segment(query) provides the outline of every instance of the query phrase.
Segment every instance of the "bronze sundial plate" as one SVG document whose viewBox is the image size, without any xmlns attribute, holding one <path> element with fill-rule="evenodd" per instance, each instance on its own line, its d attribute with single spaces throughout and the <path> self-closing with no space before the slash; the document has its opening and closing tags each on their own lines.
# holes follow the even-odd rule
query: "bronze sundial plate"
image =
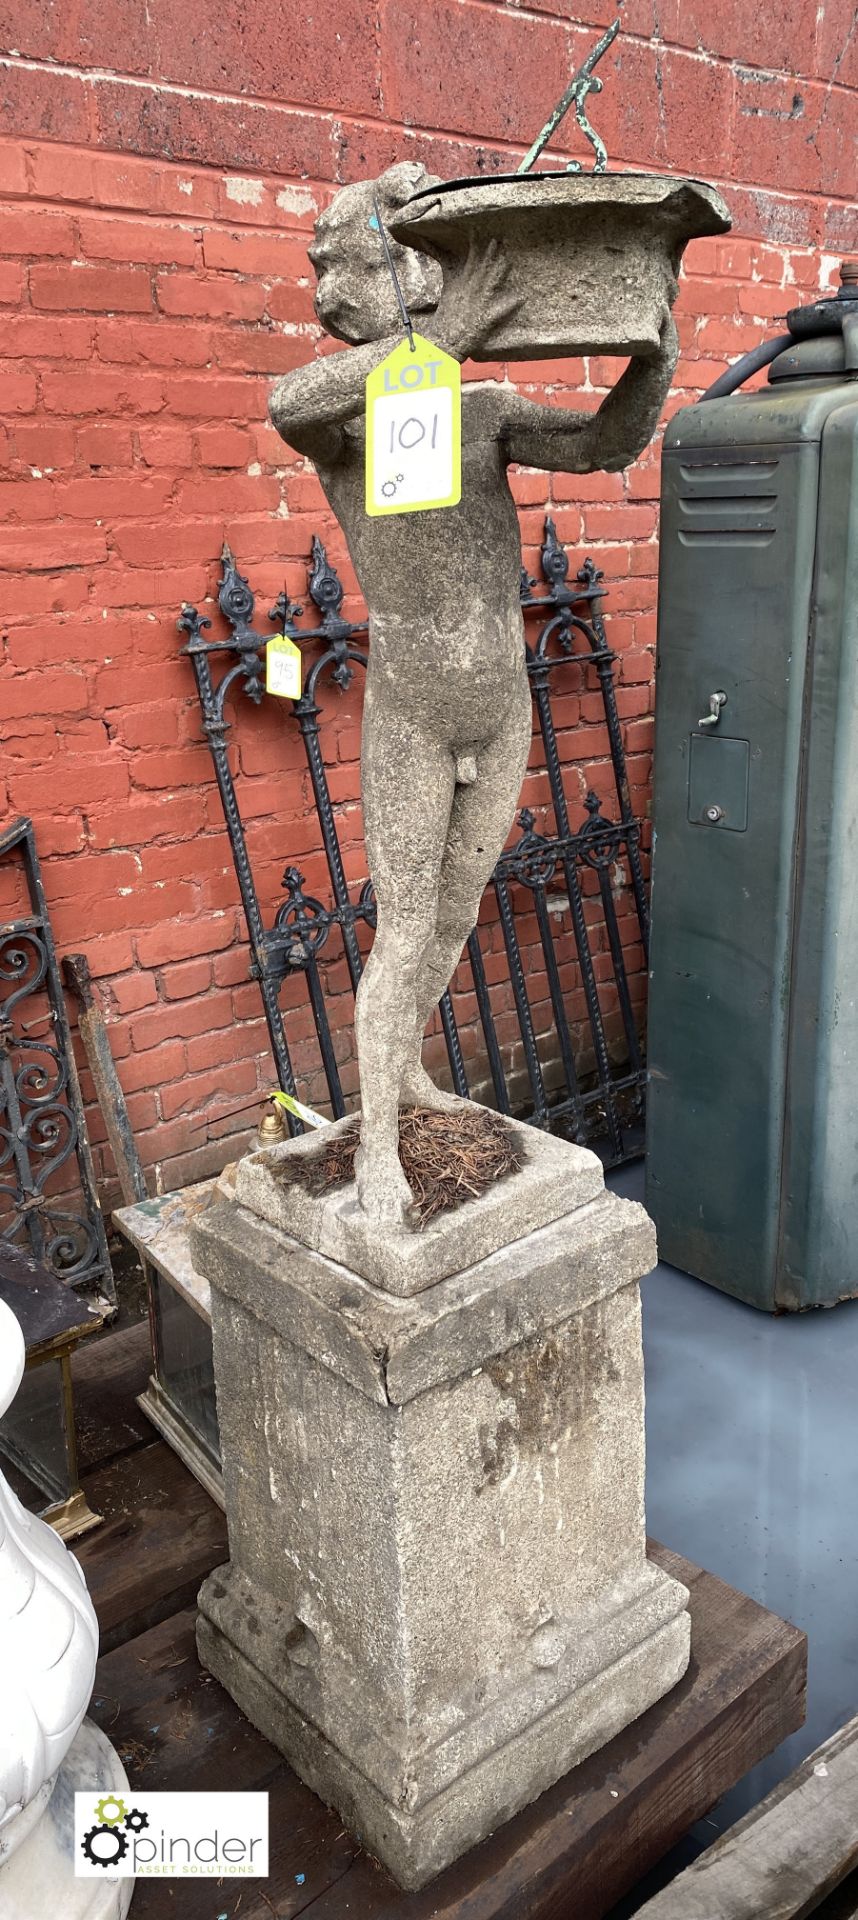
<svg viewBox="0 0 858 1920">
<path fill-rule="evenodd" d="M 720 195 L 702 180 L 629 173 L 578 174 L 549 172 L 449 181 L 413 196 L 390 223 L 394 237 L 439 259 L 447 280 L 461 270 L 471 248 L 498 239 L 507 261 L 507 289 L 520 296 L 520 306 L 510 318 L 502 314 L 478 357 L 485 360 L 551 357 L 592 352 L 621 355 L 650 353 L 657 348 L 663 315 L 676 298 L 678 269 L 684 248 L 691 238 L 728 232 L 732 220 Z"/>
</svg>

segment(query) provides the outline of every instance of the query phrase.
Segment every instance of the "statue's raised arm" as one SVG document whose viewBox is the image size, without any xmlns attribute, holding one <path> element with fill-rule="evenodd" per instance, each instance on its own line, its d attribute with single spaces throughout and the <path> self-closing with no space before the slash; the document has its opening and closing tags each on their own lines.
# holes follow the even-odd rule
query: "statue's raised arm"
<svg viewBox="0 0 858 1920">
<path fill-rule="evenodd" d="M 502 431 L 510 460 L 522 465 L 567 472 L 615 471 L 626 467 L 643 452 L 655 433 L 669 390 L 678 355 L 678 339 L 672 315 L 667 311 L 663 318 L 659 350 L 650 357 L 635 356 L 630 362 L 597 411 L 584 414 L 563 408 L 538 405 L 521 394 L 511 393 Z"/>
</svg>

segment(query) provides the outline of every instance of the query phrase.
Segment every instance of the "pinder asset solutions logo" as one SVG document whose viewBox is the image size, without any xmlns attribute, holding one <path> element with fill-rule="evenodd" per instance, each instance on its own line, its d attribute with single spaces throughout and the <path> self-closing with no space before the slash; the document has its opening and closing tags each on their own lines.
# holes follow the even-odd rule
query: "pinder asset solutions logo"
<svg viewBox="0 0 858 1920">
<path fill-rule="evenodd" d="M 95 1798 L 91 1793 L 75 1793 L 75 1873 L 77 1877 L 113 1878 L 126 1877 L 265 1877 L 268 1873 L 268 1792 L 201 1793 L 187 1792 L 141 1792 L 125 1797 L 110 1792 Z"/>
</svg>

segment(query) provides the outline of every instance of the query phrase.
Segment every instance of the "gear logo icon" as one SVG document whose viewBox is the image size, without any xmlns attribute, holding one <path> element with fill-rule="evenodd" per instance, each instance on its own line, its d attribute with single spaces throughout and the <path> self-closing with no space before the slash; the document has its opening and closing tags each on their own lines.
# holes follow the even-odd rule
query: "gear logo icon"
<svg viewBox="0 0 858 1920">
<path fill-rule="evenodd" d="M 124 1800 L 120 1797 L 113 1795 L 108 1795 L 103 1797 L 97 1802 L 95 1810 L 96 1821 L 101 1825 L 113 1826 L 125 1821 L 127 1817 L 127 1810 Z"/>
<path fill-rule="evenodd" d="M 133 1807 L 130 1812 L 126 1814 L 124 1823 L 127 1830 L 137 1834 L 149 1827 L 149 1818 L 145 1812 Z"/>
<path fill-rule="evenodd" d="M 107 1869 L 114 1867 L 123 1859 L 128 1849 L 128 1841 L 118 1825 L 105 1823 L 93 1826 L 84 1837 L 81 1843 L 82 1851 L 91 1864 Z"/>
</svg>

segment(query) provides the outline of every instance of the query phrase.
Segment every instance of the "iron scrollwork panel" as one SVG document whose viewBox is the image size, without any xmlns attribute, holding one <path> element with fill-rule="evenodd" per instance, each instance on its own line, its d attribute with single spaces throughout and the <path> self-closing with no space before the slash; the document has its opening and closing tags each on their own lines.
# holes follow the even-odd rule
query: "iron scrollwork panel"
<svg viewBox="0 0 858 1920">
<path fill-rule="evenodd" d="M 110 1304 L 115 1303 L 115 1291 L 55 952 L 31 821 L 21 818 L 0 837 L 0 860 L 18 858 L 22 861 L 31 913 L 0 924 L 0 1240 L 24 1246 L 72 1287 L 94 1287 Z M 65 1187 L 70 1174 L 80 1194 Z"/>
<path fill-rule="evenodd" d="M 527 668 L 544 751 L 554 832 L 537 834 L 532 812 L 521 812 L 519 840 L 501 856 L 492 881 L 529 1096 L 529 1120 L 601 1148 L 611 1163 L 628 1152 L 628 1129 L 642 1119 L 644 1074 L 615 896 L 618 874 L 632 901 L 644 953 L 649 929 L 638 823 L 632 812 L 614 678 L 615 656 L 609 647 L 603 618 L 604 576 L 588 559 L 570 583 L 570 560 L 548 518 L 541 555 L 543 588 L 522 569 L 520 600 L 536 636 L 527 642 Z M 346 1111 L 324 982 L 324 962 L 341 948 L 353 993 L 362 975 L 360 928 L 376 926 L 372 883 L 364 883 L 355 899 L 347 881 L 321 737 L 321 691 L 329 680 L 343 692 L 367 666 L 367 626 L 343 615 L 344 588 L 318 537 L 314 537 L 307 587 L 316 623 L 302 625 L 303 608 L 282 594 L 268 616 L 273 629 L 297 641 L 310 663 L 301 699 L 283 703 L 301 734 L 330 884 L 330 904 L 305 892 L 302 873 L 290 863 L 282 877 L 286 896 L 268 930 L 260 907 L 227 750 L 226 702 L 242 689 L 257 706 L 264 696 L 264 650 L 271 635 L 254 628 L 254 595 L 225 547 L 219 604 L 232 633 L 226 642 L 206 638 L 211 623 L 187 605 L 178 620 L 195 673 L 204 726 L 220 791 L 251 945 L 251 972 L 259 982 L 278 1076 L 286 1092 L 296 1092 L 279 992 L 287 975 L 304 975 L 332 1110 L 337 1117 Z M 616 802 L 616 817 L 607 817 L 595 793 L 587 795 L 585 825 L 572 830 L 552 705 L 555 677 L 570 662 L 596 674 L 605 719 Z M 466 953 L 496 1106 L 510 1112 L 513 1048 L 501 1044 L 479 931 L 473 932 Z M 555 1084 L 548 1086 L 518 929 L 520 903 L 532 904 L 552 1026 Z M 571 945 L 586 1008 L 587 1046 L 580 1046 L 569 1020 L 559 949 Z M 439 1007 L 453 1085 L 465 1097 L 470 1087 L 453 1002 L 448 991 Z M 607 955 L 625 1057 L 618 1068 L 612 1061 L 619 1035 L 608 1031 L 597 974 Z M 228 667 L 215 683 L 211 662 L 222 654 Z"/>
</svg>

